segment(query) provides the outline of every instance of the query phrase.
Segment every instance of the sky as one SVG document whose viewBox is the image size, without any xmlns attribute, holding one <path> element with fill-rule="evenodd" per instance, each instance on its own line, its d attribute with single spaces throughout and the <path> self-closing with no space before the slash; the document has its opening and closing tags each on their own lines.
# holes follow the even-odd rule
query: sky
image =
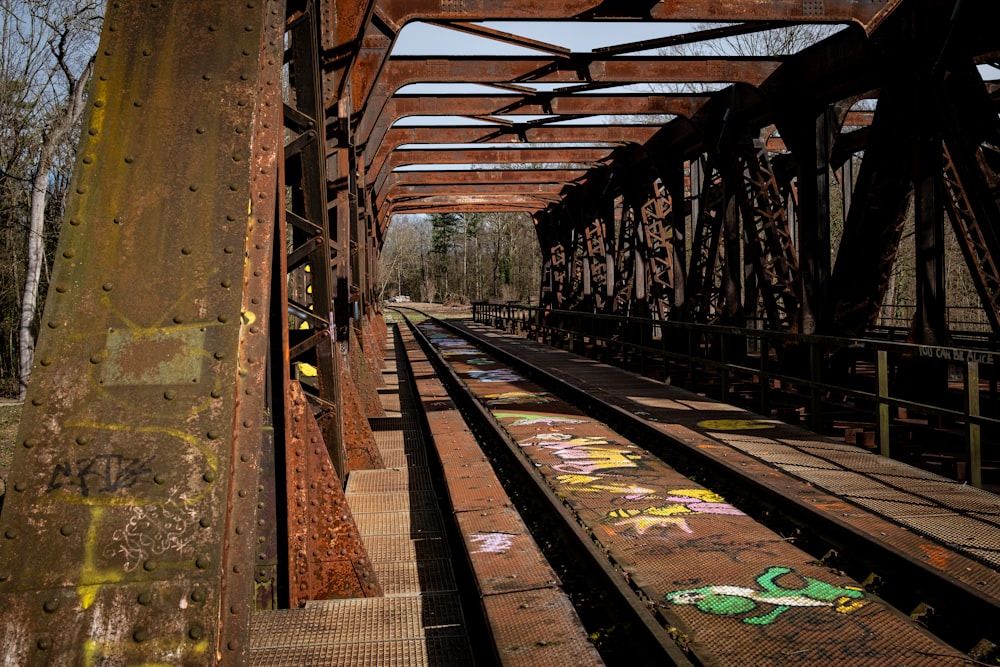
<svg viewBox="0 0 1000 667">
<path fill-rule="evenodd" d="M 585 53 L 604 47 L 637 42 L 686 33 L 700 29 L 696 24 L 680 22 L 618 21 L 551 21 L 545 22 L 523 21 L 492 21 L 480 23 L 487 27 L 562 47 L 576 53 Z M 393 56 L 447 56 L 451 55 L 546 56 L 546 52 L 517 46 L 426 23 L 415 22 L 406 25 L 401 31 L 392 50 Z M 397 92 L 403 95 L 438 95 L 443 94 L 502 95 L 515 93 L 480 84 L 452 84 L 422 83 L 406 86 Z M 397 120 L 395 126 L 443 126 L 480 124 L 488 126 L 496 123 L 456 116 L 412 116 Z M 676 84 L 634 84 L 580 94 L 613 94 L 626 91 L 660 93 L 689 92 L 690 88 Z M 723 39 L 699 43 L 703 52 L 724 55 L 730 52 Z M 598 124 L 602 122 L 621 122 L 621 117 L 593 117 L 560 121 L 556 124 Z M 632 116 L 629 121 L 634 124 L 662 124 L 670 118 L 662 116 Z M 1000 80 L 1000 70 L 984 64 L 979 70 L 985 80 Z M 552 90 L 575 84 L 541 83 L 527 83 L 523 85 L 542 91 Z M 526 122 L 546 117 L 532 115 L 508 115 L 503 120 Z M 656 51 L 637 51 L 628 55 L 656 54 Z M 425 167 L 399 167 L 400 171 Z M 713 89 L 723 88 L 727 84 L 714 84 Z M 859 106 L 868 108 L 870 100 Z M 447 168 L 466 168 L 456 165 Z"/>
</svg>

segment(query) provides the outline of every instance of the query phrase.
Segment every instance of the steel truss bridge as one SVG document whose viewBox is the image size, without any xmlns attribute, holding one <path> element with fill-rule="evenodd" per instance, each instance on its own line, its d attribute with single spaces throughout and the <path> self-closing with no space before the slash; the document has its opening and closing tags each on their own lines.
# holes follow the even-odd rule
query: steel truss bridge
<svg viewBox="0 0 1000 667">
<path fill-rule="evenodd" d="M 914 210 L 917 283 L 913 341 L 946 345 L 944 229 L 952 226 L 969 272 L 989 324 L 1000 330 L 1000 141 L 996 85 L 982 79 L 981 67 L 1000 63 L 999 5 L 989 0 L 567 0 L 553 4 L 510 0 L 251 0 L 216 2 L 112 0 L 108 4 L 66 221 L 56 258 L 1 524 L 2 653 L 16 664 L 240 664 L 245 660 L 251 611 L 341 595 L 378 595 L 351 521 L 340 520 L 341 482 L 351 470 L 380 465 L 366 417 L 379 411 L 375 385 L 384 330 L 374 288 L 378 255 L 394 214 L 522 210 L 533 217 L 543 261 L 541 308 L 741 326 L 753 320 L 775 331 L 860 336 L 873 324 L 887 291 L 910 203 Z M 580 52 L 521 35 L 502 21 L 685 23 L 681 34 Z M 842 28 L 800 52 L 777 55 L 670 56 L 656 51 L 808 23 Z M 397 36 L 414 22 L 530 50 L 530 55 L 391 55 Z M 835 264 L 831 257 L 831 199 L 841 189 L 845 222 Z M 414 84 L 482 84 L 458 94 L 408 92 Z M 466 122 L 398 121 L 438 115 L 465 117 Z M 635 120 L 652 113 L 666 120 L 656 126 Z M 306 410 L 316 413 L 319 430 L 305 427 Z M 413 166 L 459 164 L 449 172 Z"/>
</svg>

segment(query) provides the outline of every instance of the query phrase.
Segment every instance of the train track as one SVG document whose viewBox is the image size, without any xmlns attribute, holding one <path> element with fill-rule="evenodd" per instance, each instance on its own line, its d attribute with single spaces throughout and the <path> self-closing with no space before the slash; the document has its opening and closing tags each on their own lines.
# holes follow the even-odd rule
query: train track
<svg viewBox="0 0 1000 667">
<path fill-rule="evenodd" d="M 983 621 L 998 617 L 995 569 L 935 542 L 929 559 L 926 551 L 908 552 L 892 542 L 877 518 L 862 517 L 859 508 L 834 498 L 848 512 L 833 512 L 828 498 L 819 489 L 802 494 L 802 482 L 773 467 L 765 469 L 742 456 L 700 456 L 716 446 L 665 436 L 666 425 L 642 411 L 628 411 L 612 397 L 575 383 L 479 336 L 472 338 L 469 329 L 429 319 L 413 330 L 490 456 L 513 499 L 581 609 L 580 615 L 606 643 L 604 657 L 610 664 L 634 653 L 627 643 L 642 634 L 645 656 L 659 651 L 656 661 L 677 664 L 831 664 L 841 659 L 873 664 L 973 664 L 961 651 L 981 652 L 996 640 L 996 625 Z M 628 613 L 628 629 L 617 644 L 607 618 Z M 976 582 L 949 574 L 941 559 L 967 566 Z M 699 408 L 710 418 L 728 411 L 707 403 Z M 909 620 L 916 611 L 935 635 Z M 613 614 L 596 613 L 615 599 Z M 599 366 L 578 357 L 573 363 Z"/>
</svg>

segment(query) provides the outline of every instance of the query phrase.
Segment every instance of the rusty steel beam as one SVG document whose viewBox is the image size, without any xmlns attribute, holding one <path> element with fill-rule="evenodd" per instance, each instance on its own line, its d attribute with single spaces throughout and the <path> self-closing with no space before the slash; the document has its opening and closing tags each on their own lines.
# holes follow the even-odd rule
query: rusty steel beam
<svg viewBox="0 0 1000 667">
<path fill-rule="evenodd" d="M 515 114 L 538 114 L 568 116 L 611 115 L 676 115 L 689 117 L 696 112 L 707 99 L 706 95 L 686 94 L 658 94 L 625 92 L 618 94 L 577 94 L 553 92 L 519 96 L 503 95 L 442 95 L 396 96 L 390 98 L 377 118 L 365 113 L 357 129 L 358 144 L 379 143 L 389 128 L 400 119 L 412 116 L 463 116 L 478 117 Z"/>
<path fill-rule="evenodd" d="M 380 229 L 385 229 L 392 215 L 413 213 L 497 211 L 514 211 L 537 212 L 560 200 L 558 195 L 543 196 L 516 194 L 507 195 L 501 194 L 474 194 L 466 195 L 452 194 L 419 196 L 387 201 L 385 206 L 376 212 Z"/>
<path fill-rule="evenodd" d="M 513 212 L 534 213 L 543 208 L 552 201 L 544 201 L 536 199 L 524 199 L 523 203 L 518 203 L 516 198 L 483 198 L 479 201 L 460 203 L 453 202 L 441 203 L 433 203 L 429 202 L 425 205 L 420 205 L 419 200 L 406 204 L 391 204 L 383 223 L 387 225 L 390 218 L 394 215 L 425 213 L 480 213 Z M 383 216 L 381 213 L 379 219 L 382 225 Z"/>
<path fill-rule="evenodd" d="M 2 516 L 3 548 L 0 552 L 0 591 L 3 597 L 0 651 L 10 664 L 184 664 L 240 663 L 246 649 L 254 596 L 256 495 L 263 435 L 267 295 L 280 127 L 282 6 L 275 1 L 233 5 L 120 1 L 108 5 L 80 148 L 81 161 L 74 180 L 32 376 Z M 164 145 L 205 159 L 178 160 Z"/>
<path fill-rule="evenodd" d="M 510 165 L 540 163 L 552 163 L 593 164 L 608 156 L 614 147 L 597 148 L 593 147 L 559 148 L 505 148 L 494 145 L 484 145 L 479 149 L 434 148 L 399 150 L 393 152 L 381 172 L 368 184 L 380 189 L 390 171 L 402 166 L 443 164 L 456 165 L 462 164 L 485 165 Z"/>
<path fill-rule="evenodd" d="M 482 195 L 496 195 L 501 196 L 506 193 L 512 195 L 540 195 L 552 197 L 558 197 L 566 183 L 500 183 L 468 183 L 465 188 L 456 189 L 453 185 L 412 185 L 398 186 L 392 189 L 384 201 L 399 201 L 417 197 L 442 196 L 452 195 L 458 199 Z"/>
<path fill-rule="evenodd" d="M 592 54 L 559 59 L 516 56 L 501 57 L 479 56 L 454 56 L 445 58 L 393 57 L 386 63 L 377 88 L 369 98 L 361 98 L 356 90 L 351 102 L 354 109 L 364 109 L 363 115 L 357 122 L 358 127 L 374 127 L 375 119 L 367 117 L 385 115 L 384 108 L 392 96 L 403 86 L 414 83 L 442 83 L 453 82 L 491 84 L 508 83 L 599 83 L 609 85 L 640 83 L 671 83 L 742 82 L 754 85 L 760 84 L 780 66 L 781 58 L 767 57 L 728 58 L 676 57 L 668 59 L 657 56 L 601 57 Z"/>
<path fill-rule="evenodd" d="M 370 145 L 364 152 L 363 159 L 369 171 L 380 170 L 392 152 L 404 145 L 481 143 L 485 145 L 508 143 L 613 143 L 617 144 L 634 142 L 643 143 L 655 135 L 659 128 L 652 126 L 634 126 L 578 125 L 548 126 L 543 125 L 506 127 L 495 127 L 477 125 L 464 127 L 394 127 L 388 133 L 384 141 L 376 147 Z"/>
<path fill-rule="evenodd" d="M 681 21 L 724 22 L 752 20 L 756 21 L 835 22 L 852 21 L 866 23 L 874 19 L 882 9 L 893 4 L 887 0 L 877 0 L 860 4 L 855 0 L 825 0 L 822 5 L 805 4 L 798 0 L 691 0 L 682 4 L 666 3 L 612 4 L 596 0 L 567 0 L 554 7 L 522 2 L 518 0 L 496 0 L 492 2 L 463 3 L 460 19 L 464 21 L 482 21 L 508 19 L 537 20 L 575 18 L 606 19 L 618 18 Z M 378 4 L 387 17 L 399 26 L 414 20 L 448 21 L 457 19 L 455 8 L 435 0 L 384 0 Z"/>
<path fill-rule="evenodd" d="M 633 187 L 630 194 L 631 204 L 635 210 L 637 222 L 641 223 L 641 243 L 639 247 L 646 269 L 646 300 L 651 315 L 665 320 L 669 317 L 674 297 L 675 277 L 674 227 L 677 217 L 673 199 L 658 176 L 649 169 L 645 175 L 643 187 Z"/>
<path fill-rule="evenodd" d="M 562 188 L 585 175 L 586 169 L 517 170 L 511 169 L 492 171 L 450 171 L 396 172 L 391 175 L 385 188 L 373 197 L 374 205 L 379 209 L 388 200 L 397 200 L 404 197 L 453 193 L 467 195 L 472 193 L 491 194 L 546 194 L 557 195 Z"/>
<path fill-rule="evenodd" d="M 747 0 L 724 2 L 701 0 L 697 2 L 652 4 L 647 7 L 622 6 L 589 0 L 549 7 L 512 1 L 480 4 L 474 9 L 463 4 L 460 16 L 456 16 L 455 7 L 443 7 L 438 0 L 400 0 L 391 8 L 380 2 L 384 22 L 394 27 L 403 26 L 407 21 L 426 20 L 448 21 L 459 18 L 463 21 L 496 19 L 565 19 L 568 15 L 580 19 L 623 18 L 642 18 L 656 20 L 726 22 L 753 20 L 763 22 L 784 21 L 855 22 L 869 29 L 878 24 L 901 0 L 881 0 L 860 4 L 853 0 L 826 0 L 822 3 L 806 3 L 799 0 Z M 352 84 L 355 108 L 360 109 L 366 104 L 377 81 L 384 78 L 384 64 L 388 55 L 389 39 L 372 40 L 364 60 L 365 67 L 355 69 Z M 355 23 L 356 29 L 348 39 L 346 35 L 337 36 L 341 40 L 325 44 L 329 53 L 338 53 L 347 45 L 360 39 L 362 28 Z"/>
<path fill-rule="evenodd" d="M 744 227 L 749 257 L 754 267 L 768 328 L 788 331 L 797 325 L 799 277 L 798 262 L 786 214 L 786 205 L 766 151 L 764 140 L 759 137 L 751 141 L 744 141 L 726 148 L 726 179 L 736 192 Z M 748 309 L 756 305 L 747 303 Z"/>
</svg>

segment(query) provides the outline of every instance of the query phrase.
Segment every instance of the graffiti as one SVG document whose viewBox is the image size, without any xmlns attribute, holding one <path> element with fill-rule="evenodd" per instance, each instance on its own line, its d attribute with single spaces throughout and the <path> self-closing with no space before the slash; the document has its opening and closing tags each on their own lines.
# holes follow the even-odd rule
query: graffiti
<svg viewBox="0 0 1000 667">
<path fill-rule="evenodd" d="M 728 503 L 720 495 L 705 489 L 680 489 L 668 491 L 668 496 L 665 500 L 683 505 L 690 511 L 694 513 L 700 513 L 730 515 L 745 515 L 741 511 Z"/>
<path fill-rule="evenodd" d="M 436 338 L 434 344 L 439 347 L 470 347 L 469 342 L 459 338 Z"/>
<path fill-rule="evenodd" d="M 608 446 L 580 446 L 566 443 L 541 444 L 541 448 L 551 451 L 565 462 L 552 466 L 554 470 L 566 474 L 575 474 L 590 475 L 601 470 L 619 468 L 636 468 L 642 457 L 638 454 L 633 453 L 629 448 L 619 448 Z"/>
<path fill-rule="evenodd" d="M 82 496 L 87 497 L 93 492 L 110 493 L 129 488 L 145 480 L 152 472 L 149 466 L 155 457 L 152 456 L 144 460 L 126 457 L 114 454 L 107 454 L 78 459 L 74 462 L 63 462 L 55 464 L 47 489 L 48 493 L 65 488 L 76 487 Z"/>
<path fill-rule="evenodd" d="M 771 429 L 775 427 L 774 423 L 750 419 L 721 419 L 719 420 L 706 420 L 698 422 L 699 427 L 710 430 L 727 431 L 752 430 Z"/>
<path fill-rule="evenodd" d="M 478 533 L 470 535 L 470 541 L 479 547 L 469 553 L 484 553 L 503 554 L 508 552 L 512 544 L 514 535 L 506 533 Z"/>
<path fill-rule="evenodd" d="M 472 365 L 481 366 L 492 365 L 496 363 L 492 360 L 486 357 L 475 357 L 477 358 L 467 359 L 465 363 Z"/>
<path fill-rule="evenodd" d="M 606 515 L 608 520 L 612 520 L 612 525 L 619 527 L 624 526 L 632 530 L 637 534 L 643 536 L 653 528 L 667 530 L 672 526 L 675 526 L 684 532 L 689 534 L 693 532 L 683 516 L 675 516 L 679 513 L 690 513 L 687 509 L 679 505 L 672 505 L 661 507 L 650 507 L 642 510 L 634 509 L 626 509 L 612 510 Z"/>
<path fill-rule="evenodd" d="M 513 371 L 508 369 L 496 369 L 492 370 L 484 370 L 470 371 L 468 374 L 471 379 L 487 383 L 514 382 L 523 381 L 522 377 L 518 375 Z"/>
<path fill-rule="evenodd" d="M 762 615 L 744 616 L 741 622 L 754 625 L 770 625 L 782 614 L 791 608 L 821 607 L 832 608 L 834 612 L 844 614 L 856 611 L 868 603 L 861 589 L 853 586 L 837 586 L 810 577 L 800 576 L 805 585 L 799 588 L 787 588 L 777 583 L 777 579 L 787 574 L 795 574 L 791 568 L 775 566 L 769 568 L 755 580 L 759 589 L 729 585 L 717 585 L 677 591 L 665 595 L 666 602 L 679 605 L 695 605 L 700 611 L 717 616 L 737 616 L 754 612 L 760 606 L 774 607 Z"/>
<path fill-rule="evenodd" d="M 441 351 L 441 355 L 447 357 L 473 355 L 480 353 L 477 349 L 469 347 L 455 347 L 453 348 L 448 348 Z"/>
<path fill-rule="evenodd" d="M 526 413 L 498 412 L 493 412 L 494 416 L 498 419 L 513 419 L 517 420 L 509 424 L 511 426 L 525 426 L 543 424 L 551 426 L 557 424 L 576 424 L 587 423 L 587 420 L 564 417 Z"/>
<path fill-rule="evenodd" d="M 594 493 L 610 493 L 618 495 L 627 500 L 639 500 L 655 494 L 657 490 L 635 485 L 630 485 L 607 481 L 607 477 L 577 474 L 563 474 L 555 477 L 556 481 L 563 486 L 570 487 L 573 492 Z"/>
<path fill-rule="evenodd" d="M 112 536 L 112 542 L 104 550 L 103 555 L 107 558 L 113 558 L 121 553 L 124 561 L 123 568 L 127 572 L 133 570 L 151 556 L 157 556 L 167 552 L 177 552 L 185 548 L 195 540 L 197 533 L 191 531 L 185 535 L 185 529 L 192 522 L 182 510 L 169 503 L 162 505 L 151 504 L 131 507 L 131 515 L 122 527 L 115 530 Z"/>
<path fill-rule="evenodd" d="M 608 439 L 598 436 L 576 436 L 571 434 L 557 433 L 541 433 L 535 435 L 528 439 L 519 442 L 520 446 L 525 447 L 535 445 L 546 446 L 539 443 L 558 442 L 562 442 L 571 445 L 605 445 L 610 444 Z"/>
<path fill-rule="evenodd" d="M 614 509 L 605 516 L 613 526 L 631 528 L 637 535 L 644 535 L 652 529 L 669 530 L 672 526 L 677 528 L 690 535 L 693 531 L 687 522 L 688 515 L 705 514 L 732 515 L 744 515 L 741 511 L 729 504 L 719 495 L 704 489 L 681 489 L 669 491 L 664 500 L 671 503 L 642 509 Z"/>
<path fill-rule="evenodd" d="M 503 392 L 483 395 L 488 406 L 515 404 L 519 403 L 532 404 L 542 404 L 552 402 L 552 399 L 544 392 Z"/>
</svg>

